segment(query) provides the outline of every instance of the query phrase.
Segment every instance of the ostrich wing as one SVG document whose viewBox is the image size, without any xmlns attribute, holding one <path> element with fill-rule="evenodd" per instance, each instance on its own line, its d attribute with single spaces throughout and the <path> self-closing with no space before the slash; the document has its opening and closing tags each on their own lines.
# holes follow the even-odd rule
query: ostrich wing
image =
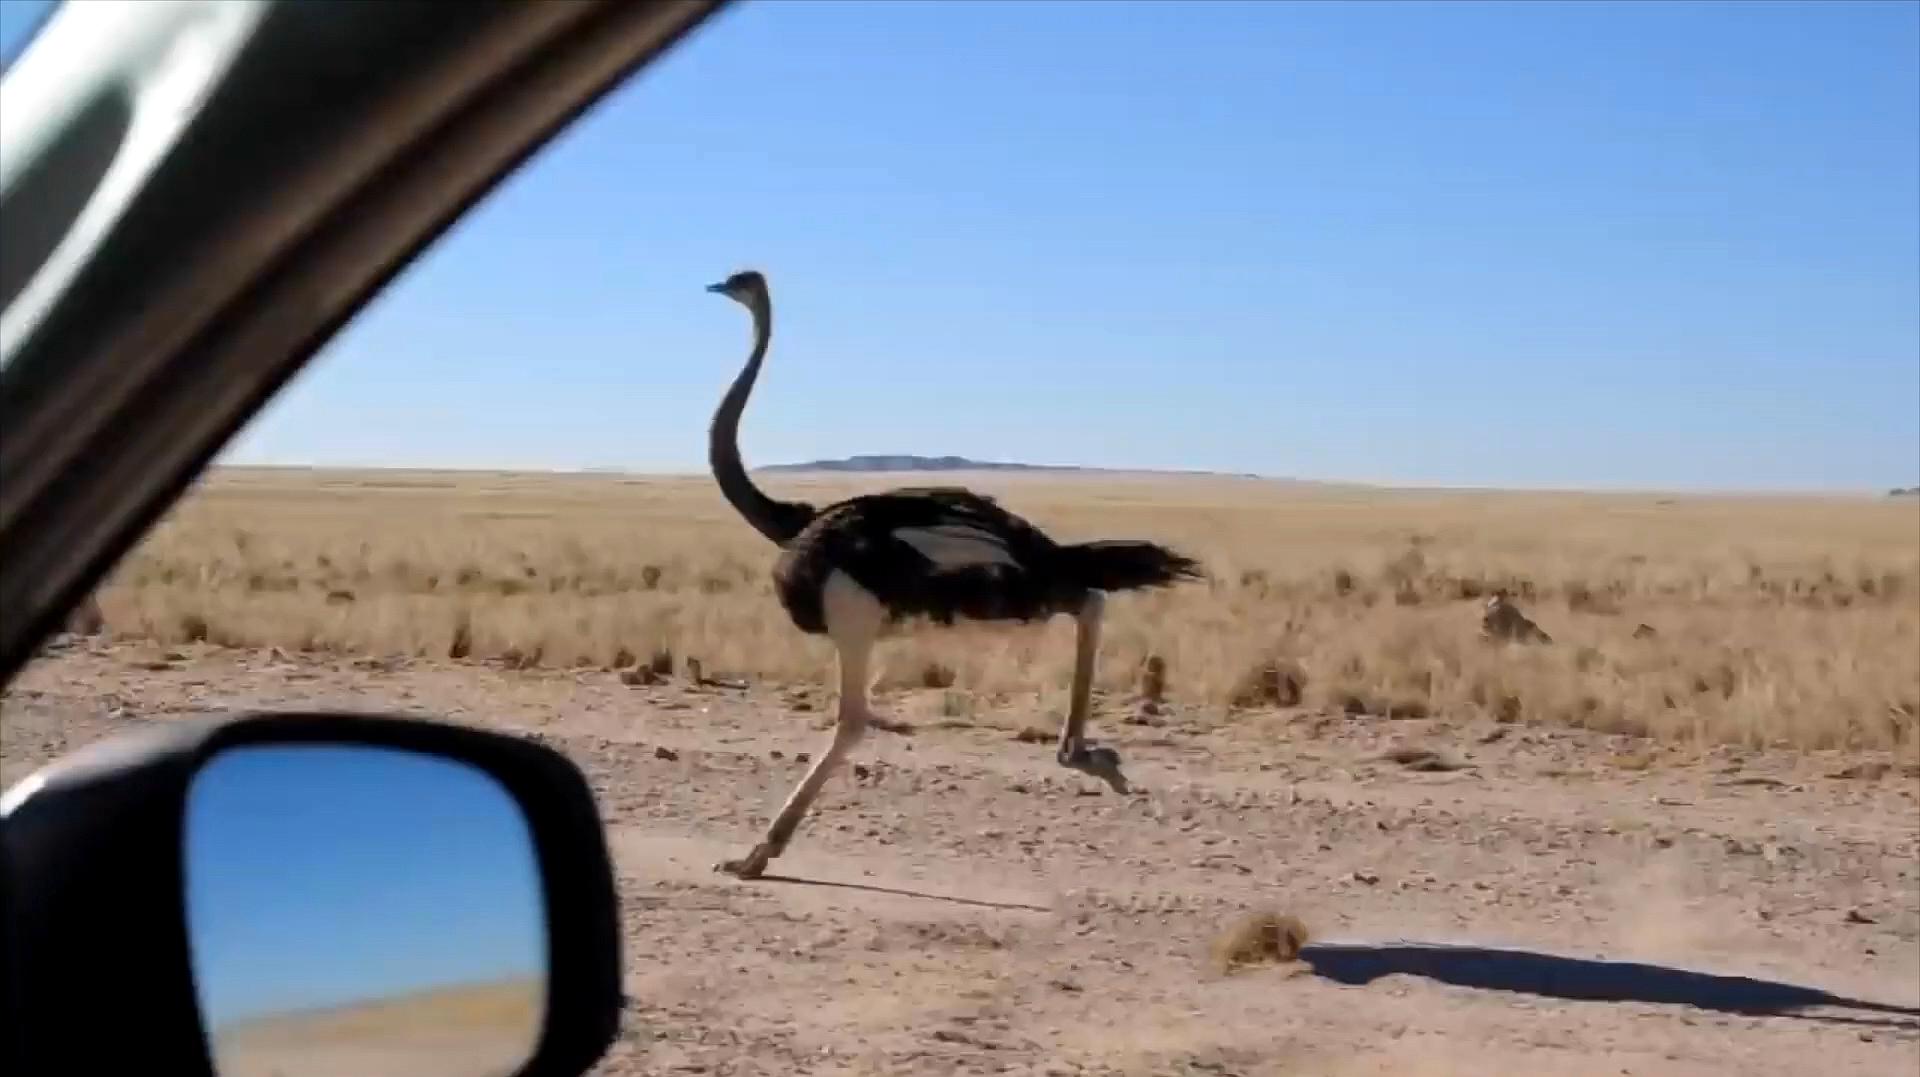
<svg viewBox="0 0 1920 1077">
<path fill-rule="evenodd" d="M 899 527 L 891 531 L 893 537 L 907 544 L 926 557 L 936 571 L 942 571 L 994 564 L 1018 568 L 1021 563 L 1009 548 L 1004 536 L 969 523 L 954 522 L 920 526 Z"/>
</svg>

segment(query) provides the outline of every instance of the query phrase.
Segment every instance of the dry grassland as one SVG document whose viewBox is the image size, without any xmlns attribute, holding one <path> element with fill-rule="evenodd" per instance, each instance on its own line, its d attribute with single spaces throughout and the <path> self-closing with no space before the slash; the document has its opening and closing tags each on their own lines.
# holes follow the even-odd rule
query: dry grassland
<svg viewBox="0 0 1920 1077">
<path fill-rule="evenodd" d="M 313 1011 L 299 1011 L 249 1019 L 216 1030 L 212 1046 L 220 1077 L 362 1077 L 367 1074 L 408 1074 L 420 1077 L 503 1077 L 518 1072 L 535 1049 L 545 1017 L 547 999 L 545 980 L 534 979 L 438 988 Z"/>
<path fill-rule="evenodd" d="M 298 1033 L 307 1039 L 352 1042 L 399 1038 L 411 1034 L 490 1030 L 500 1033 L 524 1052 L 530 1052 L 545 1020 L 548 986 L 543 978 L 525 978 L 432 988 L 305 1011 L 294 1011 L 250 1018 L 215 1030 L 216 1039 L 229 1041 L 264 1040 Z"/>
<path fill-rule="evenodd" d="M 1407 717 L 1474 714 L 1650 735 L 1665 741 L 1914 749 L 1920 724 L 1920 504 L 1904 499 L 1671 498 L 1650 496 L 1391 492 L 1217 479 L 998 475 L 761 479 L 776 494 L 822 501 L 857 490 L 906 483 L 964 483 L 994 494 L 1063 540 L 1138 536 L 1168 541 L 1206 561 L 1211 583 L 1113 600 L 1100 679 L 1109 697 L 1157 693 L 1150 655 L 1163 662 L 1166 701 L 1229 720 L 1244 709 L 1302 707 Z M 228 470 L 211 477 L 120 569 L 99 597 L 109 632 L 167 641 L 556 666 L 604 667 L 699 659 L 706 673 L 791 685 L 830 683 L 830 650 L 793 630 L 770 593 L 771 549 L 737 519 L 705 478 L 261 470 Z M 1072 630 L 1064 622 L 1010 633 L 959 632 L 908 638 L 882 651 L 881 690 L 914 690 L 896 701 L 967 721 L 1008 705 L 1060 707 L 1070 667 Z M 1482 605 L 1500 587 L 1553 637 L 1551 645 L 1498 645 L 1480 638 Z"/>
</svg>

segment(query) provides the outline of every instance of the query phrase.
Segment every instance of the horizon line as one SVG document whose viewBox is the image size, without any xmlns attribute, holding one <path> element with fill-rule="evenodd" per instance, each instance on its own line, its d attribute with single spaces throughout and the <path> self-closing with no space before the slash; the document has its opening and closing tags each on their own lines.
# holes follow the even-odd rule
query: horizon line
<svg viewBox="0 0 1920 1077">
<path fill-rule="evenodd" d="M 803 463 L 750 466 L 749 472 L 769 472 L 775 477 L 847 477 L 957 473 L 1044 477 L 1076 477 L 1092 481 L 1129 475 L 1181 479 L 1253 482 L 1328 488 L 1358 488 L 1388 492 L 1498 494 L 1600 494 L 1622 496 L 1813 498 L 1892 498 L 1920 491 L 1920 482 L 1914 486 L 1746 487 L 1737 486 L 1681 487 L 1544 484 L 1529 485 L 1358 479 L 1327 479 L 1199 469 L 1129 468 L 1082 465 L 1024 465 L 998 468 L 983 460 L 979 468 L 874 470 L 845 470 L 809 467 Z M 209 465 L 206 474 L 222 471 L 394 472 L 573 477 L 686 479 L 711 477 L 705 468 L 648 468 L 602 465 L 562 468 L 521 466 L 253 462 L 228 462 Z"/>
</svg>

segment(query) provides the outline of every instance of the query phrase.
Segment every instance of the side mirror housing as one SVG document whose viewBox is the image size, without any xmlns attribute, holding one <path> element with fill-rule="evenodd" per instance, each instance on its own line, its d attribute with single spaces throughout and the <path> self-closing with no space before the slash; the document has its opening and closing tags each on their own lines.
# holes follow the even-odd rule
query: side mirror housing
<svg viewBox="0 0 1920 1077">
<path fill-rule="evenodd" d="M 0 898 L 4 898 L 6 1073 L 155 1072 L 230 1077 L 260 1073 L 557 1077 L 587 1070 L 614 1039 L 622 1006 L 617 899 L 600 819 L 585 778 L 562 754 L 519 738 L 424 719 L 299 712 L 162 724 L 98 742 L 23 779 L 0 799 Z"/>
</svg>

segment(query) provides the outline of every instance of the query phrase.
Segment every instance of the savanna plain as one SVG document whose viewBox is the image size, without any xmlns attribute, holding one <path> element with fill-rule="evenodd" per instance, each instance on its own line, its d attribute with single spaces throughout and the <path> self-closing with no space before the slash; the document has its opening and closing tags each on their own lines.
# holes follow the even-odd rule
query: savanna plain
<svg viewBox="0 0 1920 1077">
<path fill-rule="evenodd" d="M 1062 540 L 1156 538 L 1203 560 L 1209 580 L 1109 602 L 1093 735 L 1120 750 L 1135 788 L 1125 795 L 1054 765 L 1050 741 L 1070 680 L 1071 625 L 911 634 L 881 649 L 875 700 L 895 724 L 868 736 L 768 878 L 746 883 L 710 870 L 751 842 L 825 739 L 834 686 L 831 649 L 793 629 L 770 592 L 772 549 L 736 518 L 706 478 L 224 468 L 211 476 L 115 572 L 77 624 L 14 683 L 4 702 L 4 780 L 118 728 L 228 708 L 326 706 L 440 715 L 551 742 L 594 781 L 621 877 L 629 1006 L 621 1038 L 595 1073 L 1576 1074 L 1896 1074 L 1920 1067 L 1920 503 L 1907 499 L 1396 491 L 1223 478 L 1053 473 L 761 477 L 775 494 L 814 501 L 899 484 L 965 484 L 994 495 Z M 1550 638 L 1506 640 L 1482 627 L 1491 596 L 1503 593 Z"/>
</svg>

